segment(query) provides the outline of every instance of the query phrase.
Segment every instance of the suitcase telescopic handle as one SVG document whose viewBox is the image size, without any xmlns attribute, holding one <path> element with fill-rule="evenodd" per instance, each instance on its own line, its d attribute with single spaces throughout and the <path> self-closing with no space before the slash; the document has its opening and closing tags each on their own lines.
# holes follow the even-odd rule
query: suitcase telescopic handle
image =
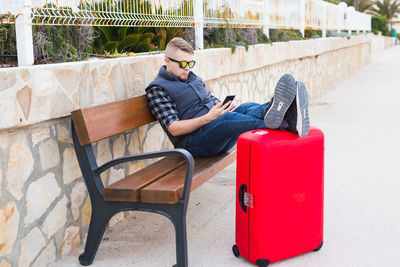
<svg viewBox="0 0 400 267">
<path fill-rule="evenodd" d="M 247 207 L 245 205 L 244 200 L 244 196 L 247 191 L 247 186 L 244 184 L 242 184 L 239 189 L 238 197 L 239 199 L 239 203 L 242 210 L 246 213 L 247 211 Z"/>
</svg>

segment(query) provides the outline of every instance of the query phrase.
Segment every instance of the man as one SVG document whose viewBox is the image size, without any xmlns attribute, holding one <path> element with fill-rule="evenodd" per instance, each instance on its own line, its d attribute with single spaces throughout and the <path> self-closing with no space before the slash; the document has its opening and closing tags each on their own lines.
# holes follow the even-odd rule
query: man
<svg viewBox="0 0 400 267">
<path fill-rule="evenodd" d="M 294 81 L 293 76 L 286 74 L 279 81 L 275 89 L 274 96 L 269 103 L 259 104 L 250 102 L 242 104 L 235 108 L 231 100 L 224 105 L 207 90 L 201 78 L 189 70 L 195 66 L 193 47 L 182 38 L 173 38 L 167 45 L 165 53 L 165 64 L 160 68 L 157 78 L 146 87 L 146 92 L 149 106 L 154 116 L 159 122 L 176 148 L 185 148 L 194 156 L 213 156 L 219 153 L 226 152 L 236 144 L 238 136 L 247 131 L 257 129 L 286 129 L 302 137 L 308 134 L 310 125 L 308 114 L 308 95 L 304 83 Z"/>
</svg>

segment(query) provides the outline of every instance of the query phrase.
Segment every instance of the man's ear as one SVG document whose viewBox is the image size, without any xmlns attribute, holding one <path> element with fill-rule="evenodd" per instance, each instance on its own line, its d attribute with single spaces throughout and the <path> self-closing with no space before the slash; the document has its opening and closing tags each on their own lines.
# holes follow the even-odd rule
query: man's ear
<svg viewBox="0 0 400 267">
<path fill-rule="evenodd" d="M 164 60 L 164 62 L 166 66 L 166 69 L 169 73 L 169 68 L 170 60 L 169 59 L 165 57 Z"/>
</svg>

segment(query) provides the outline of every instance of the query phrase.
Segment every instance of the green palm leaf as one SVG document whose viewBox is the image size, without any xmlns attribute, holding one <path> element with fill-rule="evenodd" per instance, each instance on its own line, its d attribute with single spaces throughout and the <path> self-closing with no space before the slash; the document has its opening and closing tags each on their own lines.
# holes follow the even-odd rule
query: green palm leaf
<svg viewBox="0 0 400 267">
<path fill-rule="evenodd" d="M 104 50 L 107 51 L 111 52 L 115 51 L 115 48 L 116 50 L 119 44 L 119 42 L 117 41 L 108 41 L 104 46 Z"/>
<path fill-rule="evenodd" d="M 101 32 L 103 34 L 107 41 L 109 41 L 113 40 L 113 32 L 111 27 L 99 26 L 101 27 L 97 27 Z"/>
<path fill-rule="evenodd" d="M 139 34 L 130 34 L 126 36 L 125 40 L 119 43 L 118 48 L 119 51 L 122 52 L 132 51 L 132 48 L 134 48 L 140 40 L 141 39 Z"/>
</svg>

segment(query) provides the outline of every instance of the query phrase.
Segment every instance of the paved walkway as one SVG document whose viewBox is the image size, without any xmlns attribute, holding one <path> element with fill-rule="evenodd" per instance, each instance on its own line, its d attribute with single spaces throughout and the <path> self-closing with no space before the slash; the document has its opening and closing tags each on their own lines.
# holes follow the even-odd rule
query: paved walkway
<svg viewBox="0 0 400 267">
<path fill-rule="evenodd" d="M 338 84 L 327 93 L 312 102 L 310 113 L 312 124 L 324 130 L 326 138 L 324 247 L 319 252 L 306 254 L 271 265 L 283 267 L 299 266 L 303 267 L 400 266 L 400 87 L 400 46 L 375 54 L 371 63 Z M 188 231 L 189 265 L 198 267 L 219 266 L 254 266 L 241 258 L 235 258 L 231 251 L 234 240 L 235 208 L 235 164 L 228 168 L 192 193 L 188 213 Z M 170 266 L 175 264 L 175 250 L 174 231 L 171 223 L 159 215 L 136 212 L 132 216 L 106 232 L 92 267 L 133 266 Z M 58 262 L 53 266 L 79 266 L 77 257 L 83 250 L 82 246 L 71 254 Z"/>
</svg>

